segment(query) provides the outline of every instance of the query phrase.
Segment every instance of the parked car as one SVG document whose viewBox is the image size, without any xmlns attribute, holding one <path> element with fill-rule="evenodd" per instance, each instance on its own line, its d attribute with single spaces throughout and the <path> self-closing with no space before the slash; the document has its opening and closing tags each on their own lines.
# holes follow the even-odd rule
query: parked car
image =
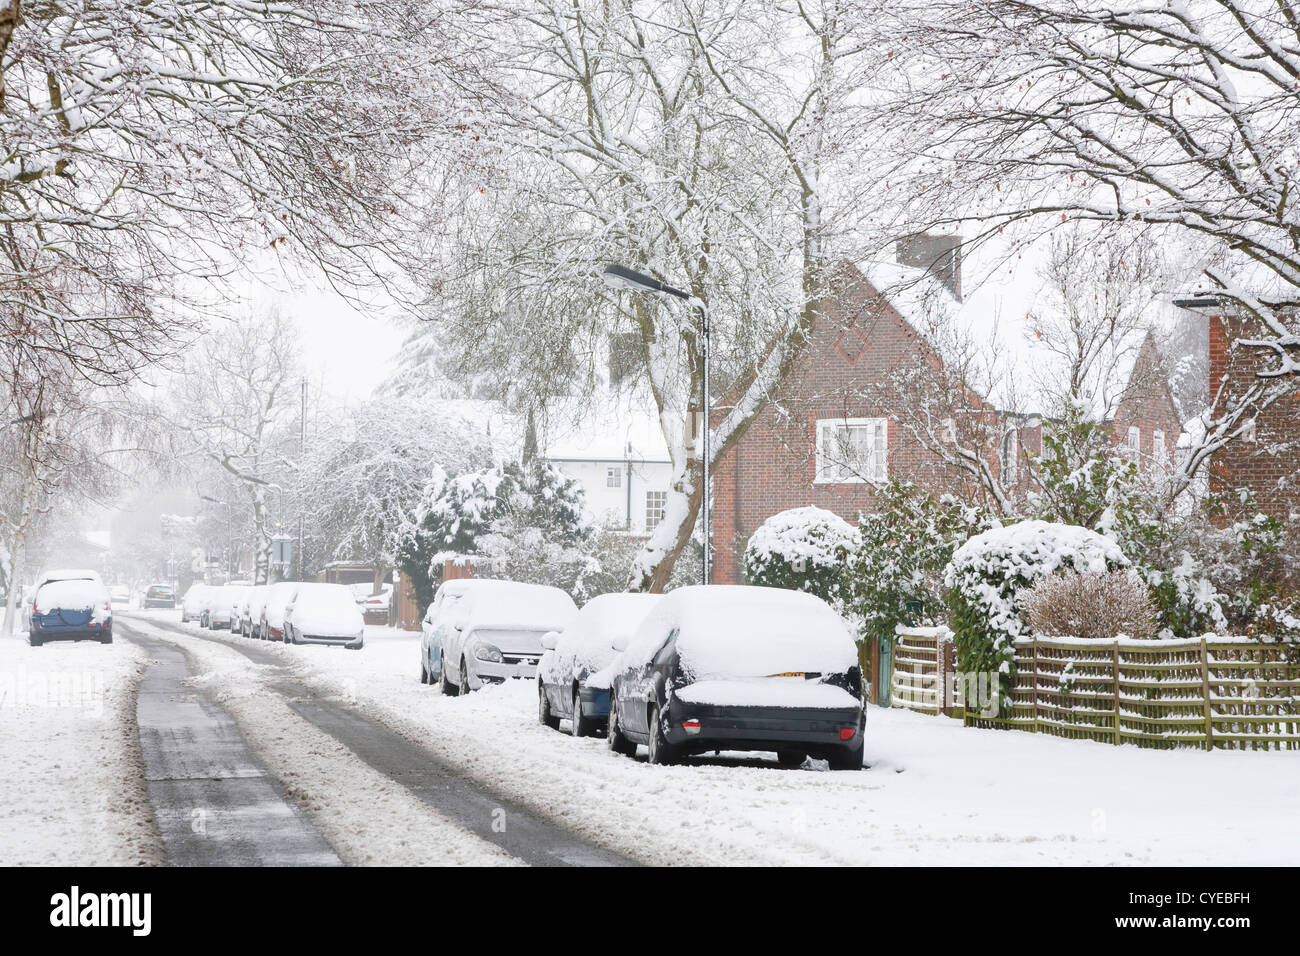
<svg viewBox="0 0 1300 956">
<path fill-rule="evenodd" d="M 114 608 L 118 608 L 129 609 L 131 602 L 131 588 L 126 585 L 114 585 L 109 589 L 111 603 Z"/>
<path fill-rule="evenodd" d="M 256 585 L 248 589 L 248 594 L 240 601 L 238 633 L 246 637 L 261 639 L 261 626 L 263 609 L 270 593 L 271 585 Z"/>
<path fill-rule="evenodd" d="M 112 643 L 112 618 L 111 595 L 94 571 L 60 571 L 42 576 L 34 591 L 29 623 L 29 643 L 36 647 L 53 640 L 74 640 L 91 639 L 106 643 Z"/>
<path fill-rule="evenodd" d="M 662 595 L 631 593 L 611 593 L 595 597 L 585 604 L 568 626 L 559 632 L 548 632 L 542 639 L 544 651 L 538 665 L 539 720 L 547 726 L 557 730 L 562 719 L 570 719 L 573 736 L 587 736 L 604 724 L 608 716 L 609 684 L 602 671 L 619 655 L 615 645 L 625 646 L 641 622 L 662 599 Z"/>
<path fill-rule="evenodd" d="M 391 604 L 393 595 L 393 588 L 391 584 L 384 584 L 378 594 L 370 593 L 370 586 L 365 586 L 366 593 L 358 599 L 358 603 L 362 610 L 366 624 L 386 625 L 389 621 Z"/>
<path fill-rule="evenodd" d="M 175 608 L 176 604 L 175 592 L 172 586 L 167 584 L 150 584 L 144 593 L 143 608 Z"/>
<path fill-rule="evenodd" d="M 183 597 L 181 607 L 182 611 L 181 618 L 182 623 L 193 621 L 201 621 L 213 594 L 214 588 L 204 583 L 197 582 L 192 584 Z"/>
<path fill-rule="evenodd" d="M 214 589 L 201 618 L 203 627 L 214 630 L 225 628 L 231 628 L 235 615 L 236 604 L 246 591 L 249 585 L 232 583 L 219 586 Z"/>
<path fill-rule="evenodd" d="M 361 649 L 364 644 L 364 622 L 362 614 L 349 588 L 342 584 L 302 583 L 291 603 L 287 605 L 284 614 L 284 632 L 289 643 L 298 644 L 308 643 L 341 645 L 351 649 Z"/>
<path fill-rule="evenodd" d="M 569 595 L 555 587 L 489 579 L 471 579 L 459 602 L 452 625 L 444 631 L 441 652 L 441 672 L 443 681 L 454 685 L 453 693 L 464 693 L 481 687 L 486 683 L 499 683 L 511 678 L 533 678 L 543 650 L 541 639 L 546 632 L 565 628 L 578 611 Z"/>
<path fill-rule="evenodd" d="M 442 648 L 446 630 L 454 625 L 459 619 L 456 609 L 473 579 L 452 579 L 441 584 L 435 593 L 434 600 L 429 606 L 422 621 L 420 650 L 421 654 L 421 684 L 440 684 L 443 693 L 449 696 L 455 696 L 456 686 L 448 681 L 442 669 Z M 463 606 L 459 614 L 463 616 Z"/>
<path fill-rule="evenodd" d="M 717 750 L 775 751 L 781 766 L 800 766 L 808 755 L 826 760 L 834 770 L 857 770 L 862 766 L 865 719 L 861 676 L 855 644 L 846 624 L 825 602 L 807 593 L 749 586 L 691 586 L 668 593 L 642 624 L 611 667 L 611 701 L 607 737 L 610 750 L 631 756 L 637 744 L 647 745 L 651 764 L 668 764 L 686 755 Z"/>
<path fill-rule="evenodd" d="M 300 582 L 279 582 L 270 586 L 260 619 L 260 635 L 262 639 L 288 642 L 284 628 L 285 613 L 287 606 L 291 604 L 300 586 Z"/>
</svg>

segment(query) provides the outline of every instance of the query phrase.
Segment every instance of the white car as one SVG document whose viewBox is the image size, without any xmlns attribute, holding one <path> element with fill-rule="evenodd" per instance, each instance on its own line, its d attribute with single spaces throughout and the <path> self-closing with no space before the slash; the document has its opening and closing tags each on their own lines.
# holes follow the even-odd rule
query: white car
<svg viewBox="0 0 1300 956">
<path fill-rule="evenodd" d="M 291 604 L 301 584 L 300 582 L 285 581 L 270 586 L 260 617 L 260 634 L 263 640 L 287 641 L 284 624 L 286 608 Z"/>
<path fill-rule="evenodd" d="M 511 678 L 530 678 L 536 675 L 538 661 L 543 651 L 542 638 L 547 632 L 564 629 L 578 612 L 576 606 L 567 593 L 554 587 L 490 579 L 471 579 L 462 595 L 453 626 L 445 632 L 441 654 L 441 670 L 445 691 L 450 683 L 452 694 L 463 693 L 482 687 L 486 683 L 499 683 Z"/>
<path fill-rule="evenodd" d="M 236 605 L 249 587 L 243 584 L 226 584 L 215 589 L 202 616 L 202 626 L 214 630 L 231 627 L 234 619 Z"/>
<path fill-rule="evenodd" d="M 442 668 L 442 648 L 447 630 L 457 623 L 457 608 L 461 606 L 461 601 L 473 579 L 455 579 L 444 582 L 437 590 L 433 601 L 429 606 L 422 621 L 420 650 L 421 654 L 421 684 L 440 684 L 444 694 L 454 695 L 456 687 L 448 682 Z"/>
<path fill-rule="evenodd" d="M 247 593 L 239 598 L 236 617 L 232 620 L 232 631 L 247 637 L 260 637 L 261 613 L 271 585 L 255 585 L 246 589 Z"/>
<path fill-rule="evenodd" d="M 361 649 L 364 644 L 364 622 L 362 614 L 350 589 L 342 584 L 302 583 L 284 614 L 284 632 L 289 643 L 342 645 L 350 649 Z"/>
<path fill-rule="evenodd" d="M 129 608 L 131 604 L 131 590 L 129 586 L 123 585 L 115 585 L 110 589 L 111 601 L 113 608 Z"/>
<path fill-rule="evenodd" d="M 182 600 L 182 610 L 181 619 L 182 623 L 193 621 L 201 621 L 215 590 L 212 586 L 197 581 L 187 590 Z"/>
<path fill-rule="evenodd" d="M 609 678 L 604 669 L 609 667 L 645 618 L 664 597 L 659 594 L 637 593 L 610 593 L 597 596 L 586 603 L 569 625 L 559 632 L 549 632 L 543 636 L 544 652 L 538 665 L 539 721 L 552 729 L 558 729 L 561 719 L 570 719 L 572 736 L 588 736 L 608 718 Z"/>
</svg>

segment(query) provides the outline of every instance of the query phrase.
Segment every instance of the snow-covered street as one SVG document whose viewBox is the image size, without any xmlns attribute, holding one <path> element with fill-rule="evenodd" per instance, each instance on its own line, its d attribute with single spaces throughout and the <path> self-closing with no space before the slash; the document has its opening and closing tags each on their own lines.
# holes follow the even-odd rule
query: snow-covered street
<svg viewBox="0 0 1300 956">
<path fill-rule="evenodd" d="M 363 651 L 263 643 L 175 624 L 177 613 L 163 610 L 122 617 L 149 636 L 178 643 L 199 663 L 197 680 L 234 713 L 251 745 L 344 857 L 359 862 L 434 862 L 439 856 L 481 863 L 512 862 L 511 857 L 421 805 L 398 781 L 386 780 L 345 748 L 295 715 L 275 688 L 289 678 L 306 686 L 314 697 L 350 706 L 361 716 L 388 726 L 497 795 L 559 824 L 590 843 L 645 863 L 929 865 L 1116 864 L 1288 864 L 1300 854 L 1300 762 L 1293 753 L 1157 752 L 962 727 L 958 722 L 872 707 L 866 737 L 866 768 L 859 774 L 828 773 L 812 762 L 800 770 L 782 770 L 766 755 L 699 758 L 664 768 L 611 754 L 602 738 L 575 739 L 537 723 L 535 681 L 517 680 L 451 699 L 418 682 L 418 634 L 370 626 Z M 101 774 L 78 783 L 101 804 L 123 784 Z M 118 860 L 135 851 L 118 830 L 100 834 Z M 28 822 L 21 828 L 48 845 L 73 822 L 56 828 Z M 63 711 L 24 710 L 22 719 L 30 729 L 40 720 L 68 722 Z M 133 645 L 120 643 L 101 650 L 135 666 Z M 88 644 L 59 648 L 65 657 L 84 654 Z M 5 799 L 6 824 L 17 808 Z M 30 788 L 42 786 L 33 767 Z M 130 667 L 108 683 L 130 678 Z"/>
</svg>

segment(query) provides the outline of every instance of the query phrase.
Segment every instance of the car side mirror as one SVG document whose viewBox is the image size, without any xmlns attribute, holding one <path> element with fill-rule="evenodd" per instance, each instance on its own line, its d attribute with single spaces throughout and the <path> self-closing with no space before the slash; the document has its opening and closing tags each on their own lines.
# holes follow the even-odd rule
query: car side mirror
<svg viewBox="0 0 1300 956">
<path fill-rule="evenodd" d="M 611 643 L 611 648 L 616 651 L 621 652 L 626 650 L 629 642 L 627 636 L 621 636 L 614 639 Z"/>
<path fill-rule="evenodd" d="M 546 650 L 554 650 L 557 644 L 559 633 L 555 631 L 548 631 L 541 637 L 541 645 Z"/>
</svg>

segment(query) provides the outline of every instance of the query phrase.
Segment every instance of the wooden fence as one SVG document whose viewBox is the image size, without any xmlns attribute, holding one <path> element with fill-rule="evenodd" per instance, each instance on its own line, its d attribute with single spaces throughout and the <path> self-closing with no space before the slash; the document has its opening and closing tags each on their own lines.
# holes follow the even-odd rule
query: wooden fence
<svg viewBox="0 0 1300 956">
<path fill-rule="evenodd" d="M 894 706 L 932 715 L 951 712 L 952 700 L 947 689 L 952 682 L 946 677 L 955 670 L 955 659 L 952 654 L 951 631 L 945 627 L 910 628 L 898 627 L 893 652 L 893 666 L 890 703 Z"/>
<path fill-rule="evenodd" d="M 1015 643 L 1016 671 L 1010 714 L 994 714 L 968 698 L 964 721 L 971 726 L 1020 729 L 1066 737 L 1163 749 L 1300 749 L 1300 643 L 1211 636 L 1199 639 L 1138 641 L 1132 640 L 1030 639 Z"/>
</svg>

